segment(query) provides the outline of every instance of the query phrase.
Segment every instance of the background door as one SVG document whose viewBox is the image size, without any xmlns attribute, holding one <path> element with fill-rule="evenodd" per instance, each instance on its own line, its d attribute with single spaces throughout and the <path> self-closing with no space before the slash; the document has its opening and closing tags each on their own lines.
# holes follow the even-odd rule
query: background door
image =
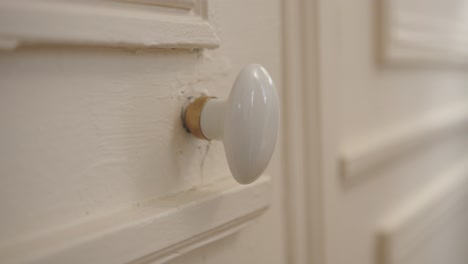
<svg viewBox="0 0 468 264">
<path fill-rule="evenodd" d="M 284 263 L 284 254 L 280 188 L 281 167 L 279 157 L 274 157 L 273 169 L 253 185 L 242 186 L 232 181 L 221 143 L 198 140 L 185 132 L 180 121 L 181 110 L 188 97 L 204 93 L 223 98 L 227 97 L 238 71 L 247 64 L 258 63 L 268 69 L 281 92 L 282 86 L 280 1 L 137 1 L 0 1 L 0 40 L 2 50 L 0 56 L 0 118 L 2 125 L 0 140 L 1 157 L 0 162 L 0 258 L 2 263 L 160 263 L 170 261 L 174 263 Z"/>
<path fill-rule="evenodd" d="M 320 0 L 316 1 L 291 1 L 286 5 L 285 23 L 291 31 L 286 36 L 285 86 L 298 85 L 304 89 L 287 93 L 286 101 L 289 120 L 286 152 L 294 157 L 287 162 L 287 167 L 299 173 L 292 175 L 289 202 L 288 233 L 294 245 L 289 252 L 291 258 L 301 263 L 357 264 L 384 263 L 467 263 L 468 256 L 466 252 L 468 225 L 467 207 L 468 175 L 467 144 L 468 98 L 466 64 L 466 1 L 361 0 L 355 1 Z M 301 132 L 293 131 L 299 127 Z"/>
</svg>

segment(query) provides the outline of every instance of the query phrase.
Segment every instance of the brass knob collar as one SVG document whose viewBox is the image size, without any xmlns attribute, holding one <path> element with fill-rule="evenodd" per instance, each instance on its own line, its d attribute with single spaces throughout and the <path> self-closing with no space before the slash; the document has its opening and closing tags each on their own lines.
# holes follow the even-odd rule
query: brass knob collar
<svg viewBox="0 0 468 264">
<path fill-rule="evenodd" d="M 200 119 L 203 108 L 207 101 L 217 97 L 209 96 L 201 96 L 192 101 L 182 112 L 182 119 L 185 129 L 196 137 L 201 139 L 210 140 L 206 137 L 205 137 L 201 129 Z"/>
</svg>

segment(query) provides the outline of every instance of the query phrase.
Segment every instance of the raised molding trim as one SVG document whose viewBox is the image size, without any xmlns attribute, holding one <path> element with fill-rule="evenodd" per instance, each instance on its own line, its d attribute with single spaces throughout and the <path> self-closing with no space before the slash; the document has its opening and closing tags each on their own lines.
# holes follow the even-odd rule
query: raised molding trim
<svg viewBox="0 0 468 264">
<path fill-rule="evenodd" d="M 257 218 L 269 207 L 271 183 L 269 176 L 264 176 L 250 185 L 240 185 L 231 179 L 227 179 L 173 196 L 139 205 L 126 210 L 60 230 L 54 231 L 26 241 L 19 242 L 0 248 L 0 263 L 123 263 L 164 263 L 180 255 L 227 236 L 242 229 Z"/>
<path fill-rule="evenodd" d="M 431 3 L 418 10 L 414 10 L 414 1 L 402 0 L 386 0 L 380 5 L 381 23 L 381 49 L 383 61 L 393 63 L 398 62 L 409 63 L 449 63 L 466 64 L 468 57 L 468 50 L 467 46 L 468 42 L 468 29 L 463 6 L 459 8 L 453 8 L 452 11 L 458 11 L 452 14 L 445 8 L 430 7 Z M 442 3 L 446 6 L 456 6 L 460 4 L 460 1 L 452 2 Z"/>
<path fill-rule="evenodd" d="M 90 1 L 63 2 L 46 0 L 37 0 L 35 1 L 4 1 L 0 3 L 0 49 L 13 49 L 22 44 L 31 45 L 37 44 L 56 45 L 73 45 L 135 48 L 175 48 L 186 49 L 215 48 L 219 46 L 219 41 L 214 30 L 206 19 L 206 0 L 180 0 L 174 1 L 154 0 L 143 2 L 137 0 L 117 1 L 104 4 Z M 171 8 L 175 12 L 168 12 Z"/>
<path fill-rule="evenodd" d="M 284 189 L 285 203 L 286 242 L 285 244 L 287 255 L 286 263 L 295 264 L 325 264 L 324 221 L 322 171 L 322 153 L 321 124 L 320 111 L 321 105 L 318 62 L 320 57 L 319 42 L 319 30 L 320 6 L 318 0 L 282 0 L 283 31 L 283 87 L 287 87 L 281 97 L 283 101 L 282 119 L 284 123 L 282 127 L 282 151 L 284 174 L 282 185 Z"/>
<path fill-rule="evenodd" d="M 468 130 L 468 107 L 465 102 L 460 105 L 455 105 L 448 108 L 434 112 L 426 116 L 413 121 L 406 122 L 374 135 L 366 135 L 364 140 L 353 145 L 345 146 L 341 147 L 341 158 L 340 160 L 341 172 L 346 179 L 350 180 L 363 175 L 369 171 L 393 160 L 401 158 L 416 150 L 426 146 L 438 143 L 442 140 L 449 139 L 454 135 L 462 131 Z"/>
<path fill-rule="evenodd" d="M 122 1 L 126 1 L 130 2 L 147 4 L 151 5 L 168 6 L 166 7 L 179 8 L 188 9 L 190 10 L 195 8 L 196 4 L 196 0 L 120 0 Z"/>
<path fill-rule="evenodd" d="M 415 248 L 419 247 L 428 241 L 433 235 L 442 230 L 449 220 L 455 218 L 467 211 L 468 189 L 468 156 L 458 164 L 426 186 L 423 190 L 418 193 L 394 212 L 384 218 L 385 220 L 378 226 L 378 259 L 380 264 L 393 264 L 402 263 L 406 258 L 410 257 Z"/>
</svg>

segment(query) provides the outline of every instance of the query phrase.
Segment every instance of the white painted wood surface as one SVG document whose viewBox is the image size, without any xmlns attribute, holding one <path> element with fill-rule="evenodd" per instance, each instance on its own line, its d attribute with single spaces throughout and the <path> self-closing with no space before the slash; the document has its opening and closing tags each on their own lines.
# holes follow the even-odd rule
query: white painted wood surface
<svg viewBox="0 0 468 264">
<path fill-rule="evenodd" d="M 177 5 L 155 1 L 155 6 L 137 1 L 98 2 L 88 1 L 90 5 L 72 12 L 89 11 L 114 15 L 114 9 L 106 10 L 108 4 L 119 8 L 117 23 L 124 23 L 120 15 L 130 20 L 141 14 L 141 18 L 170 18 L 172 22 L 182 23 L 179 29 L 191 30 L 183 39 L 171 38 L 177 32 L 161 25 L 145 24 L 147 29 L 133 32 L 135 24 L 130 21 L 127 27 L 129 35 L 121 31 L 91 36 L 107 39 L 88 42 L 92 30 L 86 30 L 63 41 L 32 41 L 0 52 L 0 120 L 3 124 L 0 140 L 0 175 L 0 207 L 3 212 L 0 221 L 0 249 L 2 259 L 32 262 L 47 262 L 80 255 L 75 261 L 100 259 L 100 263 L 135 261 L 139 263 L 163 262 L 182 263 L 224 263 L 234 260 L 244 263 L 284 263 L 284 249 L 281 186 L 279 182 L 282 172 L 277 152 L 272 163 L 271 181 L 267 178 L 251 186 L 226 185 L 217 189 L 212 185 L 230 178 L 222 144 L 195 139 L 186 133 L 180 124 L 180 111 L 187 97 L 204 92 L 222 98 L 228 95 L 237 72 L 248 63 L 260 63 L 267 68 L 277 83 L 282 81 L 279 8 L 279 1 L 254 1 L 247 10 L 244 4 L 233 1 L 210 1 L 202 17 L 195 13 L 198 1 L 183 1 L 177 1 Z M 208 25 L 223 44 L 214 50 L 198 48 L 215 46 L 199 45 L 204 33 L 182 24 L 198 25 L 193 19 L 201 21 L 200 26 Z M 152 211 L 161 199 L 174 199 L 184 192 L 194 193 L 188 199 L 193 202 L 171 211 Z M 59 1 L 57 10 L 69 5 L 87 5 L 83 2 Z M 152 32 L 163 40 L 170 40 L 169 46 L 150 40 Z M 28 5 L 27 1 L 16 2 L 2 1 L 0 6 Z M 181 47 L 185 49 L 156 49 L 147 47 Z M 130 34 L 138 34 L 151 42 L 149 46 L 140 38 Z M 107 42 L 109 35 L 120 39 Z M 113 246 L 119 254 L 109 254 Z M 51 33 L 38 30 L 37 35 Z M 125 38 L 136 43 L 122 42 Z M 149 214 L 141 219 L 139 213 Z M 83 250 L 90 254 L 80 254 Z"/>
<path fill-rule="evenodd" d="M 351 178 L 363 176 L 367 173 L 372 173 L 372 169 L 376 169 L 384 167 L 389 163 L 407 158 L 408 156 L 417 154 L 417 150 L 425 150 L 432 145 L 440 144 L 441 142 L 449 140 L 454 137 L 467 134 L 468 128 L 468 108 L 465 102 L 462 104 L 449 106 L 445 109 L 430 111 L 427 115 L 400 125 L 394 125 L 387 129 L 379 132 L 374 135 L 366 135 L 366 137 L 351 143 L 353 145 L 344 147 L 341 151 L 341 170 L 345 178 Z"/>
<path fill-rule="evenodd" d="M 382 64 L 380 60 L 380 33 L 379 1 L 365 0 L 351 1 L 317 0 L 316 24 L 319 34 L 319 68 L 320 124 L 321 172 L 316 181 L 323 187 L 322 202 L 323 214 L 315 219 L 323 221 L 324 263 L 331 264 L 351 263 L 356 264 L 379 264 L 379 225 L 403 206 L 413 202 L 414 196 L 425 191 L 425 187 L 432 183 L 442 185 L 447 171 L 455 170 L 461 163 L 465 167 L 468 150 L 465 110 L 468 104 L 467 75 L 465 69 L 455 64 L 450 67 L 441 67 L 440 61 L 426 60 L 411 64 L 407 63 Z M 436 221 L 443 226 L 439 233 L 427 240 L 415 238 L 408 242 L 414 244 L 409 252 L 412 256 L 403 262 L 396 261 L 391 263 L 447 263 L 466 263 L 468 258 L 457 253 L 443 261 L 444 256 L 449 256 L 468 244 L 466 236 L 455 234 L 467 232 L 466 216 L 442 213 L 443 217 Z M 418 1 L 417 7 L 423 10 L 431 8 L 437 17 L 437 5 L 445 6 L 441 11 L 459 8 L 451 1 Z M 414 228 L 426 225 L 426 220 L 415 207 L 408 210 L 416 216 L 415 223 L 408 224 L 409 231 L 397 234 L 426 234 L 426 230 L 420 232 Z M 436 196 L 429 198 L 427 208 L 435 214 L 445 209 L 445 196 L 439 205 Z M 417 57 L 418 46 L 407 50 L 407 55 Z M 467 207 L 467 199 L 460 199 L 458 209 Z M 405 4 L 415 1 L 384 1 Z M 466 192 L 468 187 L 460 186 L 460 193 Z M 454 17 L 455 21 L 465 24 L 460 17 Z M 307 149 L 314 149 L 316 145 L 309 143 Z M 445 28 L 449 32 L 455 28 Z M 418 252 L 417 247 L 424 248 Z"/>
<path fill-rule="evenodd" d="M 381 36 L 381 54 L 384 61 L 388 63 L 407 64 L 416 64 L 423 65 L 427 63 L 448 64 L 466 64 L 468 57 L 468 50 L 467 48 L 468 40 L 466 36 L 468 32 L 467 22 L 468 8 L 463 0 L 442 0 L 428 2 L 424 0 L 385 0 L 380 2 L 379 11 L 381 15 L 379 21 Z"/>
<path fill-rule="evenodd" d="M 240 230 L 259 216 L 268 208 L 270 195 L 270 182 L 267 176 L 250 185 L 240 185 L 231 179 L 224 179 L 202 187 L 164 198 L 139 204 L 135 207 L 50 232 L 28 240 L 16 242 L 0 248 L 0 262 L 5 263 L 128 263 L 164 263 L 184 253 L 220 239 Z"/>
<path fill-rule="evenodd" d="M 468 233 L 468 205 L 467 201 L 468 197 L 468 158 L 463 158 L 437 178 L 426 184 L 393 212 L 384 217 L 378 225 L 379 263 L 386 264 L 399 264 L 410 263 L 414 264 L 433 263 L 465 263 L 468 258 L 465 244 Z"/>
<path fill-rule="evenodd" d="M 318 58 L 319 60 L 317 17 L 317 6 L 314 1 L 304 0 L 288 0 L 283 2 L 284 29 L 283 33 L 284 57 L 284 98 L 283 137 L 285 138 L 283 152 L 285 172 L 282 181 L 286 205 L 285 210 L 286 215 L 287 263 L 326 263 L 324 258 L 323 217 L 323 190 L 321 174 L 321 164 L 320 109 L 321 103 L 319 95 L 320 86 Z"/>
<path fill-rule="evenodd" d="M 63 42 L 59 45 L 29 43 L 17 46 L 15 39 L 3 38 L 2 46 L 11 50 L 0 53 L 0 120 L 2 127 L 0 142 L 0 207 L 4 213 L 0 221 L 0 249 L 13 254 L 27 243 L 56 233 L 77 231 L 76 227 L 111 218 L 109 228 L 123 224 L 114 216 L 145 212 L 153 219 L 170 219 L 141 206 L 177 199 L 180 194 L 193 190 L 193 202 L 167 216 L 192 222 L 180 214 L 185 210 L 195 210 L 226 199 L 234 205 L 216 209 L 212 222 L 193 221 L 194 226 L 207 229 L 156 236 L 151 231 L 139 245 L 159 245 L 154 248 L 134 247 L 131 256 L 122 251 L 116 258 L 137 263 L 264 263 L 369 264 L 390 262 L 404 253 L 406 263 L 428 263 L 450 255 L 454 261 L 466 262 L 464 255 L 450 254 L 466 244 L 466 237 L 457 234 L 466 231 L 466 216 L 441 213 L 453 203 L 445 192 L 464 193 L 465 189 L 450 173 L 464 166 L 468 143 L 465 133 L 467 95 L 465 70 L 456 66 L 440 68 L 440 62 L 450 50 L 440 51 L 437 59 L 421 57 L 414 48 L 405 48 L 405 60 L 418 57 L 418 64 L 380 65 L 382 42 L 378 14 L 379 8 L 373 0 L 341 1 L 337 0 L 251 1 L 247 7 L 242 1 L 209 1 L 205 14 L 197 13 L 197 1 L 129 0 L 111 4 L 133 7 L 131 14 L 165 14 L 171 20 L 182 17 L 208 23 L 220 42 L 219 49 L 208 50 L 194 42 L 174 46 L 188 49 L 143 49 L 147 40 L 118 35 L 136 42 Z M 194 140 L 180 128 L 180 109 L 187 96 L 202 93 L 226 97 L 239 68 L 253 62 L 265 65 L 278 85 L 285 109 L 279 147 L 270 171 L 271 178 L 251 187 L 226 186 L 206 196 L 207 200 L 196 200 L 202 192 L 230 178 L 221 143 Z M 154 227 L 139 218 L 123 226 L 144 232 Z M 435 225 L 451 227 L 435 235 L 437 239 L 421 240 Z M 241 208 L 234 201 L 250 197 L 258 202 Z M 23 257 L 46 261 L 48 255 L 37 254 L 32 250 Z M 412 206 L 407 214 L 398 214 L 406 204 L 422 200 L 421 206 Z M 40 246 L 47 252 L 63 252 L 51 242 Z M 162 32 L 164 39 L 180 44 L 188 39 L 169 38 L 173 32 Z M 465 208 L 464 199 L 456 200 L 455 210 Z M 400 245 L 410 245 L 422 250 L 399 250 Z M 117 14 L 104 8 L 109 2 L 100 8 L 84 8 Z M 407 215 L 400 221 L 390 221 L 394 215 Z M 379 245 L 383 233 L 388 247 Z M 108 47 L 118 43 L 126 49 Z M 170 47 L 157 42 L 153 47 Z M 399 232 L 400 228 L 409 228 L 411 232 Z M 430 226 L 422 231 L 414 226 Z M 203 217 L 198 211 L 190 215 Z"/>
<path fill-rule="evenodd" d="M 137 1 L 108 1 L 55 1 L 41 0 L 39 1 L 0 1 L 0 49 L 12 49 L 20 45 L 44 44 L 67 45 L 79 45 L 109 47 L 142 48 L 180 48 L 184 49 L 215 48 L 219 46 L 219 41 L 214 30 L 206 19 L 206 0 L 186 1 L 151 1 L 151 3 L 144 3 Z"/>
</svg>

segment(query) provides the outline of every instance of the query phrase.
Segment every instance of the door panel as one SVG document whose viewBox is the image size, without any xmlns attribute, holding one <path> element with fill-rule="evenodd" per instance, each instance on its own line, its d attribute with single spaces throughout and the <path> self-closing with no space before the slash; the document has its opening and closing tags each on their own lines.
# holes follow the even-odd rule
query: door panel
<svg viewBox="0 0 468 264">
<path fill-rule="evenodd" d="M 463 247 L 466 243 L 467 140 L 468 92 L 466 87 L 463 1 L 428 2 L 420 10 L 421 1 L 343 1 L 339 0 L 233 1 L 76 1 L 3 1 L 0 5 L 0 119 L 3 125 L 0 140 L 0 210 L 0 261 L 11 263 L 69 262 L 132 263 L 357 263 L 465 263 L 468 257 Z M 239 70 L 248 63 L 262 63 L 273 76 L 284 104 L 280 141 L 269 172 L 253 185 L 240 186 L 231 179 L 221 143 L 201 141 L 187 134 L 181 126 L 180 112 L 188 97 L 204 93 L 225 99 Z"/>
<path fill-rule="evenodd" d="M 460 182 L 465 182 L 468 145 L 466 136 L 467 75 L 458 62 L 447 64 L 447 60 L 427 59 L 417 52 L 425 50 L 432 44 L 416 42 L 409 48 L 396 52 L 393 45 L 402 44 L 386 37 L 390 26 L 398 26 L 382 23 L 381 19 L 388 19 L 388 8 L 405 4 L 411 1 L 379 1 L 357 1 L 319 1 L 319 39 L 320 47 L 322 120 L 323 180 L 325 258 L 328 263 L 438 263 L 448 261 L 452 263 L 466 262 L 467 256 L 459 247 L 467 242 L 460 234 L 466 232 L 466 225 L 459 221 L 467 216 L 448 213 L 445 208 L 466 208 L 466 199 L 460 198 L 456 204 L 448 194 L 464 196 L 468 188 L 465 183 L 459 184 L 458 191 L 442 186 L 455 177 L 449 172 L 458 168 Z M 437 51 L 448 58 L 453 50 Z M 420 14 L 428 18 L 432 14 L 437 22 L 437 13 Z M 437 28 L 448 25 L 436 23 L 431 25 Z M 437 5 L 437 1 L 429 1 L 424 5 Z M 417 37 L 419 27 L 411 27 Z M 430 8 L 420 8 L 419 13 Z M 403 33 L 394 37 L 408 36 Z M 456 29 L 447 27 L 448 32 Z M 386 57 L 382 60 L 382 51 Z"/>
<path fill-rule="evenodd" d="M 253 185 L 239 187 L 231 178 L 221 143 L 198 140 L 185 132 L 181 125 L 180 116 L 182 106 L 188 97 L 205 93 L 223 98 L 227 96 L 238 72 L 245 64 L 258 63 L 266 67 L 281 91 L 281 37 L 279 1 L 255 1 L 247 5 L 233 1 L 177 1 L 182 7 L 157 1 L 150 4 L 130 1 L 92 2 L 88 4 L 63 1 L 56 5 L 51 1 L 43 6 L 38 2 L 33 5 L 17 1 L 33 15 L 41 10 L 58 11 L 63 7 L 74 15 L 50 16 L 55 25 L 63 25 L 55 31 L 46 31 L 47 27 L 12 37 L 10 33 L 35 24 L 16 9 L 16 16 L 1 17 L 8 20 L 0 29 L 3 50 L 0 54 L 0 119 L 3 125 L 0 147 L 3 155 L 0 161 L 0 207 L 3 213 L 0 222 L 0 259 L 10 263 L 37 262 L 84 262 L 99 259 L 101 263 L 119 263 L 133 261 L 137 263 L 161 263 L 180 256 L 178 261 L 190 263 L 205 259 L 212 263 L 242 260 L 247 263 L 282 263 L 284 254 L 281 206 L 281 163 L 277 153 L 272 163 L 273 170 Z M 106 23 L 98 35 L 88 24 L 103 19 Z M 11 10 L 14 1 L 1 1 L 0 12 Z M 83 23 L 71 23 L 74 16 L 84 19 Z M 112 27 L 108 15 L 120 21 Z M 87 19 L 83 12 L 89 12 L 97 20 Z M 227 248 L 218 252 L 217 240 Z"/>
</svg>

